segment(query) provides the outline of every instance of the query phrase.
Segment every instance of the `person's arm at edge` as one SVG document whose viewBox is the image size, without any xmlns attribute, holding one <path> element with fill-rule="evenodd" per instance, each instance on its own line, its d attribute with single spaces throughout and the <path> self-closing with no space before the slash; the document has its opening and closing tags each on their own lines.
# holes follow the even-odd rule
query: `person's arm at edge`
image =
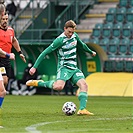
<svg viewBox="0 0 133 133">
<path fill-rule="evenodd" d="M 0 55 L 4 56 L 9 59 L 15 60 L 15 56 L 14 53 L 8 53 L 4 51 L 0 48 Z"/>
</svg>

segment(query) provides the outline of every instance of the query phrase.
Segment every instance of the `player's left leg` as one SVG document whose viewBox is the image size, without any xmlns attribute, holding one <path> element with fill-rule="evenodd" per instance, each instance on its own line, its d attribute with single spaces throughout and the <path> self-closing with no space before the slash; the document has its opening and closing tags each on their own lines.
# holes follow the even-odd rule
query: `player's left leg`
<svg viewBox="0 0 133 133">
<path fill-rule="evenodd" d="M 26 83 L 27 86 L 37 86 L 44 87 L 44 81 L 42 80 L 28 80 Z"/>
<path fill-rule="evenodd" d="M 65 76 L 67 76 L 67 72 L 66 73 L 67 70 L 63 68 L 64 69 L 60 69 L 58 72 L 56 77 L 58 78 L 55 80 L 46 81 L 40 80 L 28 80 L 26 83 L 27 86 L 33 86 L 44 87 L 56 90 L 62 90 L 63 88 L 61 87 L 64 87 L 65 83 L 66 79 L 67 80 Z M 66 75 L 64 74 L 65 72 L 66 74 Z"/>
<path fill-rule="evenodd" d="M 92 113 L 87 110 L 86 111 L 86 107 L 88 96 L 87 91 L 88 93 L 88 87 L 86 81 L 85 81 L 83 73 L 79 70 L 76 70 L 76 71 L 72 78 L 72 82 L 76 84 L 80 89 L 80 91 L 78 95 L 78 98 L 80 103 L 80 107 L 78 112 L 76 113 L 79 115 L 95 115 Z"/>
<path fill-rule="evenodd" d="M 86 108 L 86 106 L 88 98 L 88 94 L 87 93 L 88 87 L 85 81 L 85 79 L 80 79 L 77 83 L 77 84 L 80 88 L 80 91 L 78 95 L 78 98 L 80 102 L 80 107 L 78 112 L 76 113 L 79 115 L 95 115 L 93 113 L 89 112 Z"/>
</svg>

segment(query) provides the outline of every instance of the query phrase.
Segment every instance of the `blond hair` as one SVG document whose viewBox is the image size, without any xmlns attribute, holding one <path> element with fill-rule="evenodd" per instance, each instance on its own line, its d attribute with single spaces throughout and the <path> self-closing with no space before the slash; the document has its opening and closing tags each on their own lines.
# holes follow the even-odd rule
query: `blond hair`
<svg viewBox="0 0 133 133">
<path fill-rule="evenodd" d="M 65 27 L 66 28 L 71 27 L 72 28 L 76 28 L 76 23 L 72 20 L 68 20 L 65 24 L 64 28 Z"/>
</svg>

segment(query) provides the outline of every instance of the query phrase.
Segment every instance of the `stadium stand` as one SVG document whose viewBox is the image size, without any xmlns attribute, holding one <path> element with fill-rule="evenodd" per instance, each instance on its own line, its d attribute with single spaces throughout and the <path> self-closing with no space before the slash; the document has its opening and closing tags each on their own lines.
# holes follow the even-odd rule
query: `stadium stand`
<svg viewBox="0 0 133 133">
<path fill-rule="evenodd" d="M 111 36 L 113 25 L 113 23 L 105 23 L 103 27 L 102 36 L 102 38 L 110 38 Z"/>
<path fill-rule="evenodd" d="M 109 55 L 117 55 L 118 53 L 118 47 L 120 42 L 119 38 L 112 38 L 114 39 L 110 39 L 109 43 L 108 52 Z"/>
<path fill-rule="evenodd" d="M 133 0 L 129 0 L 128 2 L 130 3 L 128 5 L 131 7 L 133 7 Z"/>
<path fill-rule="evenodd" d="M 116 23 L 113 25 L 112 32 L 112 37 L 116 37 L 120 38 L 121 37 L 121 33 L 123 25 L 122 23 Z"/>
<path fill-rule="evenodd" d="M 122 22 L 123 23 L 125 19 L 126 12 L 126 8 L 124 7 L 120 7 L 122 8 L 118 8 L 115 16 L 115 21 L 118 22 Z"/>
<path fill-rule="evenodd" d="M 125 38 L 131 38 L 132 34 L 133 24 L 130 22 L 126 23 L 125 23 L 123 27 L 122 33 L 122 37 Z"/>
<path fill-rule="evenodd" d="M 100 24 L 103 25 L 102 30 L 101 32 L 97 33 L 98 35 L 99 41 L 98 45 L 100 45 L 106 53 L 108 56 L 108 61 L 105 61 L 103 70 L 107 72 L 113 72 L 111 71 L 117 72 L 122 71 L 127 72 L 131 72 L 132 70 L 133 65 L 131 62 L 131 60 L 133 60 L 133 37 L 133 4 L 132 6 L 133 0 L 119 0 L 118 4 L 114 7 L 109 8 L 107 14 L 106 12 L 105 20 Z M 90 36 L 94 39 L 96 38 L 93 34 L 93 31 L 96 32 L 94 27 L 92 34 L 93 36 Z M 111 62 L 112 59 L 114 63 L 115 62 L 112 66 Z"/>
<path fill-rule="evenodd" d="M 104 72 L 114 72 L 115 70 L 114 71 L 115 66 L 115 62 L 111 60 L 108 60 L 104 62 L 104 69 L 103 67 Z"/>
<path fill-rule="evenodd" d="M 101 36 L 101 34 L 103 30 L 103 24 L 101 23 L 97 23 L 94 28 L 93 30 L 92 37 L 96 38 L 100 38 Z"/>
<path fill-rule="evenodd" d="M 104 50 L 106 53 L 108 51 L 109 39 L 110 38 L 104 38 L 100 40 L 99 44 Z M 98 44 L 98 43 L 97 42 L 97 44 Z"/>
<path fill-rule="evenodd" d="M 116 8 L 109 8 L 108 13 L 106 15 L 106 20 L 107 24 L 108 22 L 112 22 L 112 24 L 115 20 L 116 10 Z"/>
<path fill-rule="evenodd" d="M 132 24 L 133 20 L 133 7 L 129 7 L 131 8 L 128 8 L 126 13 L 125 20 L 127 22 L 131 22 Z"/>
<path fill-rule="evenodd" d="M 128 0 L 120 0 L 118 6 L 121 7 L 128 7 L 129 3 L 128 4 Z"/>
<path fill-rule="evenodd" d="M 128 55 L 128 48 L 130 43 L 130 39 L 128 38 L 124 38 L 120 40 L 119 49 L 118 50 L 119 54 L 125 56 L 127 53 Z"/>
</svg>

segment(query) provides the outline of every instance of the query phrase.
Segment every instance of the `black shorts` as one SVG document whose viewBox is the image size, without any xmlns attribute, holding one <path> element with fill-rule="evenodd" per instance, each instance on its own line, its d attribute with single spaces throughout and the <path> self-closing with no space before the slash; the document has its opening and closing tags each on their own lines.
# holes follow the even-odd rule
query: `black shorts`
<svg viewBox="0 0 133 133">
<path fill-rule="evenodd" d="M 7 75 L 7 77 L 10 77 L 11 75 L 11 66 L 10 59 L 0 57 L 0 67 L 5 67 L 6 71 L 6 73 L 4 74 L 2 74 L 2 76 Z"/>
</svg>

